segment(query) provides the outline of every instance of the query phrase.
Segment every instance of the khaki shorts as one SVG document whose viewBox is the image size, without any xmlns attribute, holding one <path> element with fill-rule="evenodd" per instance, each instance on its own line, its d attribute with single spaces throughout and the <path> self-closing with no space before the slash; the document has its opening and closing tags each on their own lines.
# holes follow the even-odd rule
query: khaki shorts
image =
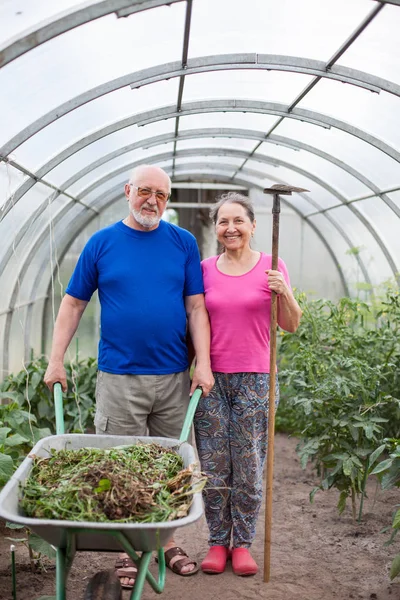
<svg viewBox="0 0 400 600">
<path fill-rule="evenodd" d="M 96 395 L 96 412 L 94 422 L 97 434 L 163 437 L 179 438 L 182 428 L 189 401 L 190 381 L 188 371 L 173 374 L 161 375 L 126 375 L 112 374 L 100 371 L 97 376 Z"/>
</svg>

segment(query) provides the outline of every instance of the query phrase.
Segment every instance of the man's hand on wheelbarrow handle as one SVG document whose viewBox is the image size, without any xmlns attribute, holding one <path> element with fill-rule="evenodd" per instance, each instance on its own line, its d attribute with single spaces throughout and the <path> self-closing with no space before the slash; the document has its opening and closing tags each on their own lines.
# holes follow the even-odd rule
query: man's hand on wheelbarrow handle
<svg viewBox="0 0 400 600">
<path fill-rule="evenodd" d="M 53 387 L 55 383 L 60 383 L 63 391 L 65 394 L 67 391 L 67 382 L 66 371 L 64 365 L 62 361 L 54 361 L 50 360 L 46 371 L 44 377 L 44 381 L 47 386 L 52 393 Z"/>
<path fill-rule="evenodd" d="M 196 363 L 191 384 L 190 393 L 191 396 L 197 387 L 201 387 L 203 391 L 202 397 L 206 397 L 214 386 L 214 378 L 209 364 L 207 365 L 198 364 Z"/>
</svg>

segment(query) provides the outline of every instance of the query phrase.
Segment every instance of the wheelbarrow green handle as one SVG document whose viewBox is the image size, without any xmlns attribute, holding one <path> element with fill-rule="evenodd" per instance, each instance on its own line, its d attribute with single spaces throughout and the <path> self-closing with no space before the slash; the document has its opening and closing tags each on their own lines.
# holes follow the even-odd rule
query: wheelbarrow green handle
<svg viewBox="0 0 400 600">
<path fill-rule="evenodd" d="M 55 408 L 56 432 L 57 435 L 61 435 L 65 433 L 64 418 L 63 407 L 62 388 L 60 383 L 55 383 L 53 387 L 54 400 Z"/>
<path fill-rule="evenodd" d="M 181 442 L 186 442 L 188 439 L 194 416 L 198 403 L 202 393 L 202 389 L 198 387 L 191 396 L 188 408 L 186 414 L 181 434 L 179 440 Z M 60 383 L 55 383 L 53 388 L 55 408 L 56 432 L 57 435 L 61 435 L 65 433 L 63 407 L 62 389 Z"/>
<path fill-rule="evenodd" d="M 187 410 L 181 434 L 179 440 L 181 442 L 186 442 L 188 439 L 192 424 L 199 400 L 202 394 L 202 387 L 197 387 L 193 393 L 190 399 L 189 405 Z"/>
</svg>

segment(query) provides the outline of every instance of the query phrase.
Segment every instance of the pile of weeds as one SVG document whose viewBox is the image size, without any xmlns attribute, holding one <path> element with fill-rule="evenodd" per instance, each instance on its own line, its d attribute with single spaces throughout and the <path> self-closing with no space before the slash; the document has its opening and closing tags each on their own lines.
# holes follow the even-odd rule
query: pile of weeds
<svg viewBox="0 0 400 600">
<path fill-rule="evenodd" d="M 135 522 L 140 523 L 163 522 L 183 517 L 188 514 L 194 491 L 192 483 L 193 473 L 190 468 L 184 468 L 183 458 L 174 451 L 152 443 L 106 449 L 86 448 L 75 450 L 52 451 L 50 458 L 34 457 L 34 463 L 30 476 L 24 484 L 20 504 L 26 516 L 43 519 L 50 519 L 97 522 Z"/>
</svg>

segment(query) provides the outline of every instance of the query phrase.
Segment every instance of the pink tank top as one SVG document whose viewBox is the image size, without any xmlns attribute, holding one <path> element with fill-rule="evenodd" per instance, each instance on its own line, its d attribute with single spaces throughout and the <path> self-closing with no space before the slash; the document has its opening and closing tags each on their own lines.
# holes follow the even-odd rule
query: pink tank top
<svg viewBox="0 0 400 600">
<path fill-rule="evenodd" d="M 269 373 L 271 292 L 267 283 L 266 270 L 271 269 L 272 256 L 261 253 L 257 264 L 247 273 L 237 276 L 228 275 L 220 272 L 217 267 L 218 256 L 214 256 L 202 261 L 206 306 L 209 314 L 211 327 L 211 367 L 213 371 L 227 373 L 246 372 Z M 290 285 L 289 275 L 285 263 L 279 258 L 278 269 L 283 275 L 286 281 Z"/>
</svg>

